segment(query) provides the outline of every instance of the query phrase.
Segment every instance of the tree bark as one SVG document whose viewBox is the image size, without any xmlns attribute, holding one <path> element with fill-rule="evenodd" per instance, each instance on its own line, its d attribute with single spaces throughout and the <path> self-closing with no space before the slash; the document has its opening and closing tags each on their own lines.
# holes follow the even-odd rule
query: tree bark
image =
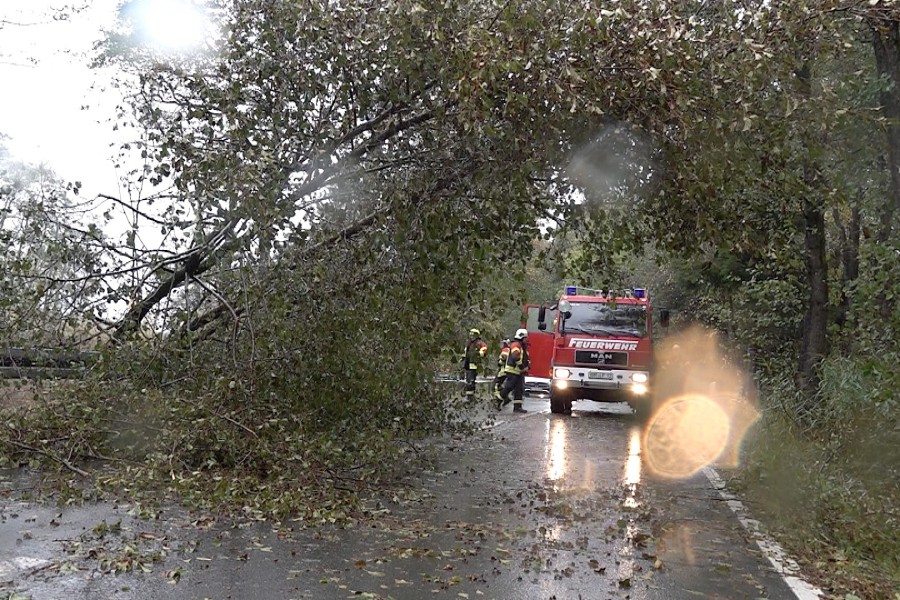
<svg viewBox="0 0 900 600">
<path fill-rule="evenodd" d="M 806 152 L 803 167 L 803 178 L 806 190 L 802 204 L 801 215 L 804 237 L 804 254 L 808 295 L 806 311 L 804 316 L 798 370 L 798 386 L 802 395 L 801 418 L 807 418 L 815 405 L 821 379 L 820 365 L 827 353 L 828 295 L 828 271 L 825 220 L 825 203 L 818 191 L 820 179 L 818 166 L 814 158 L 814 146 L 817 142 L 809 131 L 802 134 Z M 797 71 L 798 93 L 805 98 L 811 97 L 811 67 L 807 62 Z"/>
<path fill-rule="evenodd" d="M 804 229 L 804 248 L 807 282 L 809 290 L 808 302 L 803 324 L 799 368 L 799 386 L 803 395 L 804 413 L 808 412 L 814 403 L 821 379 L 819 369 L 821 361 L 827 354 L 827 313 L 828 295 L 825 220 L 823 206 L 807 199 L 804 203 L 803 217 Z"/>
<path fill-rule="evenodd" d="M 217 254 L 222 247 L 234 242 L 229 237 L 237 224 L 237 220 L 232 220 L 204 244 L 196 247 L 184 255 L 183 265 L 163 279 L 149 295 L 129 308 L 117 325 L 113 334 L 113 341 L 119 343 L 128 335 L 139 331 L 143 320 L 155 306 L 192 277 L 199 275 L 215 267 L 220 259 Z"/>
<path fill-rule="evenodd" d="M 889 173 L 889 195 L 881 211 L 876 241 L 880 243 L 886 242 L 890 237 L 896 212 L 900 207 L 900 20 L 879 20 L 872 22 L 873 34 L 873 46 L 878 75 L 886 82 L 880 93 L 881 108 L 886 121 L 887 158 Z"/>
<path fill-rule="evenodd" d="M 851 207 L 850 218 L 846 225 L 837 207 L 832 207 L 832 217 L 837 228 L 839 245 L 838 250 L 834 258 L 840 262 L 842 269 L 840 285 L 841 298 L 835 321 L 839 327 L 844 328 L 847 322 L 850 312 L 850 298 L 849 289 L 851 284 L 859 277 L 859 253 L 861 230 L 861 211 L 857 200 Z"/>
<path fill-rule="evenodd" d="M 896 212 L 900 209 L 900 21 L 894 19 L 870 20 L 873 31 L 873 46 L 878 74 L 885 82 L 880 94 L 882 112 L 886 120 L 887 165 L 889 172 L 889 193 L 881 212 L 876 240 L 879 245 L 884 244 L 891 239 Z M 881 290 L 878 294 L 876 301 L 880 315 L 886 320 L 893 312 L 895 300 L 888 297 L 886 290 Z"/>
</svg>

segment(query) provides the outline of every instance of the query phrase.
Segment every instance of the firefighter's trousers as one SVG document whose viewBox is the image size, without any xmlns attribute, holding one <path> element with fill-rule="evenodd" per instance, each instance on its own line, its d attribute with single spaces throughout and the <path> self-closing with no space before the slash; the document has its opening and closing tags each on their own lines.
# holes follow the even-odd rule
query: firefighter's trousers
<svg viewBox="0 0 900 600">
<path fill-rule="evenodd" d="M 475 396 L 476 390 L 477 369 L 467 368 L 465 372 L 465 394 L 467 399 L 471 399 Z"/>
<path fill-rule="evenodd" d="M 507 373 L 500 394 L 500 407 L 504 406 L 510 402 L 510 393 L 514 394 L 512 399 L 514 406 L 523 406 L 525 375 L 520 373 Z"/>
<path fill-rule="evenodd" d="M 492 395 L 494 399 L 502 399 L 500 395 L 506 378 L 507 373 L 501 368 L 496 375 L 492 384 Z"/>
</svg>

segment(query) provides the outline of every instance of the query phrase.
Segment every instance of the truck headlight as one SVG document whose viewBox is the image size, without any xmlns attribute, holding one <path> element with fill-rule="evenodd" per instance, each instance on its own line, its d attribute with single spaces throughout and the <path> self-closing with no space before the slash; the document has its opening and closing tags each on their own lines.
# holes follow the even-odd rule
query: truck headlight
<svg viewBox="0 0 900 600">
<path fill-rule="evenodd" d="M 571 374 L 571 370 L 564 368 L 557 368 L 554 372 L 554 377 L 560 379 L 568 379 Z"/>
<path fill-rule="evenodd" d="M 636 383 L 646 383 L 648 380 L 648 375 L 645 373 L 634 373 L 632 376 L 632 380 Z"/>
<path fill-rule="evenodd" d="M 646 385 L 642 383 L 636 383 L 631 386 L 631 390 L 633 394 L 638 395 L 643 395 L 647 393 L 648 389 Z"/>
<path fill-rule="evenodd" d="M 568 385 L 568 381 L 564 379 L 558 379 L 554 381 L 554 385 L 557 389 L 564 390 L 562 389 L 567 389 Z"/>
</svg>

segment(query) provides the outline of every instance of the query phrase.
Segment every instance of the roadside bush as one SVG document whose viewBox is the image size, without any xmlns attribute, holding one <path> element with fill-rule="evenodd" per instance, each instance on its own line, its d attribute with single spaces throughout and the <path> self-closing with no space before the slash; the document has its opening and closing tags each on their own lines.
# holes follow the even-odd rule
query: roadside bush
<svg viewBox="0 0 900 600">
<path fill-rule="evenodd" d="M 769 379 L 762 396 L 766 400 L 762 424 L 745 444 L 746 462 L 740 481 L 755 509 L 773 526 L 783 544 L 838 591 L 856 593 L 866 598 L 894 599 L 893 591 L 900 588 L 900 430 L 897 417 L 896 391 L 900 383 L 896 369 L 891 369 L 897 358 L 888 354 L 876 357 L 831 357 L 825 362 L 819 403 L 812 425 L 801 429 L 794 415 L 796 395 L 789 380 Z"/>
</svg>

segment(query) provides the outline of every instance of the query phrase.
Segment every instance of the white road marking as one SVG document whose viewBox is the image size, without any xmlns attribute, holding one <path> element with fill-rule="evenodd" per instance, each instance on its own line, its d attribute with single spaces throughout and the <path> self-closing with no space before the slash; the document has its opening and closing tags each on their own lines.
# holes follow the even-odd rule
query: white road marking
<svg viewBox="0 0 900 600">
<path fill-rule="evenodd" d="M 712 485 L 735 514 L 742 525 L 751 535 L 760 549 L 794 594 L 798 600 L 821 600 L 823 592 L 801 578 L 799 565 L 785 553 L 778 543 L 767 536 L 760 527 L 760 522 L 749 517 L 746 507 L 735 497 L 726 491 L 725 483 L 713 467 L 706 467 L 702 470 Z"/>
</svg>

